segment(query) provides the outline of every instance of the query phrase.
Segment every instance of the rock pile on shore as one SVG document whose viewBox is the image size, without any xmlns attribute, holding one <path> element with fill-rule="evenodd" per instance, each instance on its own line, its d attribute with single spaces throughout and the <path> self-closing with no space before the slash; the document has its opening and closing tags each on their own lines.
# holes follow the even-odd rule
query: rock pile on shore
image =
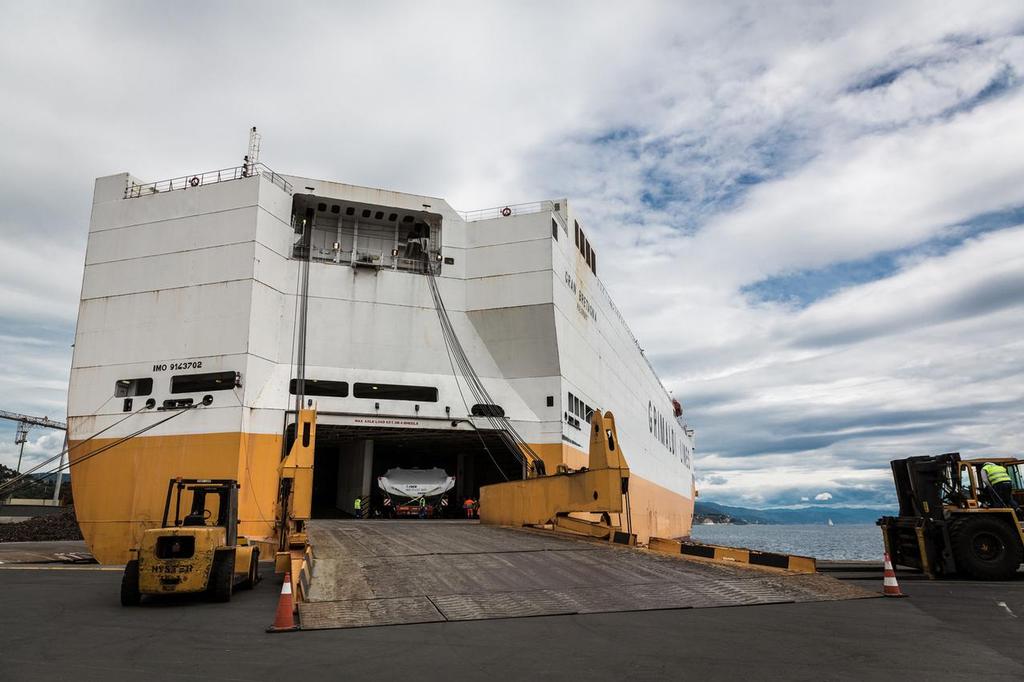
<svg viewBox="0 0 1024 682">
<path fill-rule="evenodd" d="M 24 542 L 81 540 L 82 536 L 73 509 L 69 507 L 63 513 L 36 517 L 17 523 L 0 524 L 0 542 Z"/>
</svg>

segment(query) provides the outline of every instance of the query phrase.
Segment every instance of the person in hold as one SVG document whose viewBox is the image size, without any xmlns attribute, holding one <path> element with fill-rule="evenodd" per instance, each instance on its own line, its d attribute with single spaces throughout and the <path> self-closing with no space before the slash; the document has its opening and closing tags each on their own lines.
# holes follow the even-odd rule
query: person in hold
<svg viewBox="0 0 1024 682">
<path fill-rule="evenodd" d="M 473 519 L 475 514 L 476 508 L 476 502 L 471 496 L 464 501 L 463 506 L 467 519 Z"/>
</svg>

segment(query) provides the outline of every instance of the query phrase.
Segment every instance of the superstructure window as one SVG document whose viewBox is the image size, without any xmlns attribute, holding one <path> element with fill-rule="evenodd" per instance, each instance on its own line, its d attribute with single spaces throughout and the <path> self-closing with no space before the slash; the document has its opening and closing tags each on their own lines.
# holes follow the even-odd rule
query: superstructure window
<svg viewBox="0 0 1024 682">
<path fill-rule="evenodd" d="M 587 240 L 585 234 L 578 224 L 578 221 L 574 221 L 575 225 L 576 245 L 587 265 L 596 276 L 597 262 L 597 255 L 591 244 Z"/>
<path fill-rule="evenodd" d="M 140 378 L 136 379 L 120 379 L 115 382 L 115 397 L 149 396 L 152 392 L 153 382 L 153 378 Z"/>
<path fill-rule="evenodd" d="M 171 381 L 171 394 L 226 390 L 241 386 L 239 373 L 232 371 L 218 372 L 172 376 Z"/>
<path fill-rule="evenodd" d="M 576 396 L 570 392 L 568 395 L 569 412 L 579 418 L 586 418 L 587 412 L 592 412 L 588 406 L 586 406 L 584 402 Z"/>
<path fill-rule="evenodd" d="M 558 238 L 558 225 L 554 218 L 553 220 L 552 218 L 552 235 L 553 237 L 557 242 Z"/>
<path fill-rule="evenodd" d="M 355 383 L 353 387 L 353 395 L 357 398 L 362 398 L 388 400 L 397 400 L 421 402 L 438 402 L 438 391 L 436 387 L 365 383 Z"/>
<path fill-rule="evenodd" d="M 339 381 L 304 379 L 304 394 L 312 396 L 335 397 L 347 397 L 349 393 L 349 382 Z M 298 380 L 293 378 L 290 382 L 289 390 L 291 395 L 296 395 Z"/>
</svg>

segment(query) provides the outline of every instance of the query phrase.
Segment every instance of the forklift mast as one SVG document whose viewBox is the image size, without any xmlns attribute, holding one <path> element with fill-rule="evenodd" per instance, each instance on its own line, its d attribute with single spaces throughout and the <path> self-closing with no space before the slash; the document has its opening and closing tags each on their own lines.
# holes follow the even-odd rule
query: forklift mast
<svg viewBox="0 0 1024 682">
<path fill-rule="evenodd" d="M 891 464 L 901 517 L 923 517 L 932 521 L 943 521 L 943 505 L 953 503 L 962 497 L 959 469 L 960 453 L 947 453 L 936 456 L 918 456 L 892 461 Z"/>
</svg>

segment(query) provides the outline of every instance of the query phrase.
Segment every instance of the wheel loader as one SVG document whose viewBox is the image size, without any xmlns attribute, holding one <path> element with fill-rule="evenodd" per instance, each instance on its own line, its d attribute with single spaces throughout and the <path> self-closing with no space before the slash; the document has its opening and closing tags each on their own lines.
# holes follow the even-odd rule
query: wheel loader
<svg viewBox="0 0 1024 682">
<path fill-rule="evenodd" d="M 238 535 L 238 482 L 230 479 L 190 479 L 176 478 L 169 481 L 161 527 L 144 531 L 139 547 L 133 549 L 122 578 L 121 603 L 125 606 L 139 605 L 143 595 L 190 593 L 203 592 L 211 601 L 228 602 L 234 589 L 251 589 L 260 579 L 258 570 L 259 548 Z"/>
<path fill-rule="evenodd" d="M 891 462 L 900 511 L 900 516 L 884 516 L 876 523 L 881 527 L 886 550 L 895 564 L 918 569 L 931 579 L 959 574 L 982 580 L 1004 580 L 1013 577 L 1024 559 L 1024 532 L 1021 521 L 1012 505 L 1024 503 L 1022 479 L 1024 459 L 994 458 L 962 460 L 959 453 L 947 453 L 936 456 L 917 456 Z M 988 461 L 1006 467 L 1011 478 L 1013 500 L 1000 500 L 982 482 L 981 469 Z"/>
</svg>

